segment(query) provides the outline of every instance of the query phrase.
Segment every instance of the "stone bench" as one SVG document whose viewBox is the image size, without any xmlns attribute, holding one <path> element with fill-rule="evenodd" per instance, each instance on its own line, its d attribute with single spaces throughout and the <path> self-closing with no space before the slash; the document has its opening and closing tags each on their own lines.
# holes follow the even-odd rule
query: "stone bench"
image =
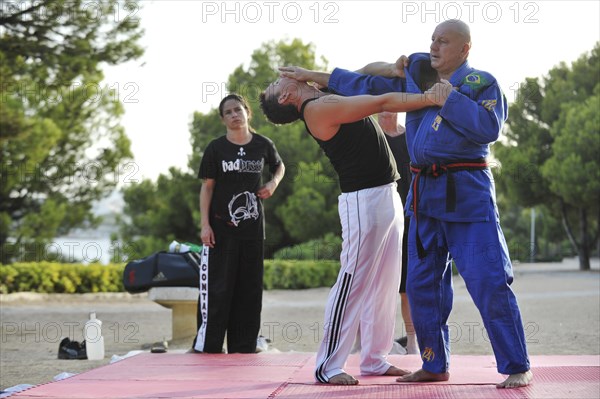
<svg viewBox="0 0 600 399">
<path fill-rule="evenodd" d="M 172 310 L 172 340 L 193 339 L 197 333 L 197 307 L 199 292 L 199 288 L 183 287 L 155 287 L 148 290 L 148 298 L 162 306 Z"/>
</svg>

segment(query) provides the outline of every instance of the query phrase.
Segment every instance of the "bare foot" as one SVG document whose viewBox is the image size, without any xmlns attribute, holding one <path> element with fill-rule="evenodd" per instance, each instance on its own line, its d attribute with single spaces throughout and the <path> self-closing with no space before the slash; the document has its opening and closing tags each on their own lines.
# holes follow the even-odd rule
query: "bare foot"
<svg viewBox="0 0 600 399">
<path fill-rule="evenodd" d="M 357 380 L 352 376 L 346 373 L 341 373 L 334 376 L 329 379 L 328 383 L 332 385 L 356 385 L 360 382 Z"/>
<path fill-rule="evenodd" d="M 409 374 L 411 372 L 403 369 L 401 369 L 392 365 L 388 369 L 383 375 L 388 376 L 403 376 Z"/>
<path fill-rule="evenodd" d="M 529 370 L 523 373 L 513 374 L 509 375 L 507 379 L 501 383 L 497 384 L 495 388 L 512 388 L 523 387 L 529 385 L 533 378 L 533 373 Z"/>
<path fill-rule="evenodd" d="M 420 369 L 415 372 L 402 376 L 396 379 L 397 382 L 416 382 L 439 381 L 445 381 L 449 380 L 450 375 L 448 372 L 442 373 L 432 373 L 422 369 Z"/>
</svg>

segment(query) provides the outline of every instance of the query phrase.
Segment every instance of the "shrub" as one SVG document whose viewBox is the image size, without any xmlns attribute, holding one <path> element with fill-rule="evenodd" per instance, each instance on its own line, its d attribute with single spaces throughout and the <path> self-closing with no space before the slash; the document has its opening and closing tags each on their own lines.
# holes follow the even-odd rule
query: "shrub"
<svg viewBox="0 0 600 399">
<path fill-rule="evenodd" d="M 25 291 L 44 293 L 77 293 L 100 292 L 117 292 L 124 291 L 122 283 L 122 275 L 124 266 L 120 264 L 101 265 L 97 264 L 84 265 L 80 264 L 65 264 L 45 262 L 37 263 L 16 263 L 8 265 L 0 265 L 0 293 L 7 293 Z"/>
<path fill-rule="evenodd" d="M 271 289 L 300 289 L 330 286 L 334 284 L 340 267 L 339 262 L 335 261 L 323 261 L 319 262 L 307 261 L 277 260 L 265 261 L 264 288 L 268 290 Z"/>
<path fill-rule="evenodd" d="M 325 260 L 339 260 L 342 242 L 342 238 L 338 235 L 331 233 L 329 233 L 321 238 L 278 250 L 273 257 L 277 260 L 310 260 L 318 262 Z"/>
<path fill-rule="evenodd" d="M 124 291 L 122 280 L 124 264 L 111 264 L 107 265 L 95 264 L 86 265 L 80 264 L 65 264 L 46 262 L 38 263 L 16 263 L 8 265 L 0 265 L 0 293 L 5 294 L 25 291 L 43 293 L 79 293 L 120 292 Z M 319 261 L 265 260 L 264 289 L 296 289 L 313 288 L 334 285 L 339 269 L 339 261 Z"/>
</svg>

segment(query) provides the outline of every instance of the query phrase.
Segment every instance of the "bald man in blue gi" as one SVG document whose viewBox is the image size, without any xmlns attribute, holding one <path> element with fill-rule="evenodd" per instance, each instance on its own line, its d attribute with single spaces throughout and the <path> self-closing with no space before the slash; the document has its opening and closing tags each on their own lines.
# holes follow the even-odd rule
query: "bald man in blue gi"
<svg viewBox="0 0 600 399">
<path fill-rule="evenodd" d="M 506 100 L 495 78 L 489 73 L 471 68 L 467 60 L 471 46 L 470 29 L 463 21 L 449 20 L 438 25 L 433 33 L 429 53 L 419 53 L 400 58 L 396 63 L 373 63 L 356 72 L 336 68 L 330 75 L 293 67 L 281 68 L 282 74 L 299 80 L 313 81 L 341 95 L 378 94 L 394 91 L 410 93 L 439 93 L 436 106 L 406 113 L 406 133 L 413 177 L 405 211 L 412 217 L 410 226 L 407 289 L 411 311 L 423 362 L 420 370 L 398 378 L 398 382 L 444 381 L 449 379 L 450 342 L 447 322 L 452 306 L 453 295 L 451 265 L 453 260 L 466 285 L 469 292 L 481 315 L 496 357 L 498 372 L 509 377 L 497 384 L 497 388 L 514 388 L 528 385 L 532 379 L 522 320 L 516 298 L 510 286 L 513 280 L 513 272 L 505 239 L 500 226 L 492 174 L 486 160 L 490 145 L 497 140 L 507 116 Z"/>
</svg>

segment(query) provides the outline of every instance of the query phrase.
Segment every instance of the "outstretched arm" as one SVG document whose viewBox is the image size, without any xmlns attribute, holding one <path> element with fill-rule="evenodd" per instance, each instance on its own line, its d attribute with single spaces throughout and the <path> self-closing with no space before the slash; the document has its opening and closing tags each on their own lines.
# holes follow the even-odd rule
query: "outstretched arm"
<svg viewBox="0 0 600 399">
<path fill-rule="evenodd" d="M 338 94 L 350 96 L 364 94 L 378 95 L 384 93 L 405 91 L 404 79 L 397 76 L 393 77 L 377 76 L 375 73 L 371 75 L 335 68 L 332 73 L 308 70 L 297 66 L 286 66 L 279 68 L 281 76 L 291 78 L 303 82 L 314 82 L 321 87 L 328 87 Z M 381 66 L 382 70 L 387 67 Z"/>
<path fill-rule="evenodd" d="M 306 105 L 304 116 L 313 136 L 323 140 L 328 140 L 336 134 L 341 124 L 355 122 L 368 116 L 385 111 L 392 112 L 408 112 L 435 105 L 434 101 L 429 94 L 389 93 L 377 96 L 364 95 L 349 97 L 330 95 L 322 97 Z"/>
<path fill-rule="evenodd" d="M 394 63 L 380 62 L 369 63 L 355 72 L 359 74 L 378 76 L 390 78 L 405 78 L 404 68 L 408 66 L 409 60 L 407 56 L 403 55 Z M 285 66 L 279 68 L 280 74 L 283 76 L 304 82 L 314 82 L 322 86 L 327 86 L 331 73 L 311 70 L 296 66 Z"/>
<path fill-rule="evenodd" d="M 375 62 L 368 64 L 355 72 L 361 74 L 379 76 L 390 78 L 406 78 L 404 68 L 408 66 L 409 60 L 407 56 L 403 55 L 394 63 L 380 62 Z"/>
<path fill-rule="evenodd" d="M 279 69 L 281 76 L 291 78 L 297 80 L 301 82 L 313 82 L 323 87 L 327 87 L 329 79 L 331 74 L 327 72 L 315 71 L 295 66 L 286 66 L 284 67 L 280 67 Z"/>
</svg>

